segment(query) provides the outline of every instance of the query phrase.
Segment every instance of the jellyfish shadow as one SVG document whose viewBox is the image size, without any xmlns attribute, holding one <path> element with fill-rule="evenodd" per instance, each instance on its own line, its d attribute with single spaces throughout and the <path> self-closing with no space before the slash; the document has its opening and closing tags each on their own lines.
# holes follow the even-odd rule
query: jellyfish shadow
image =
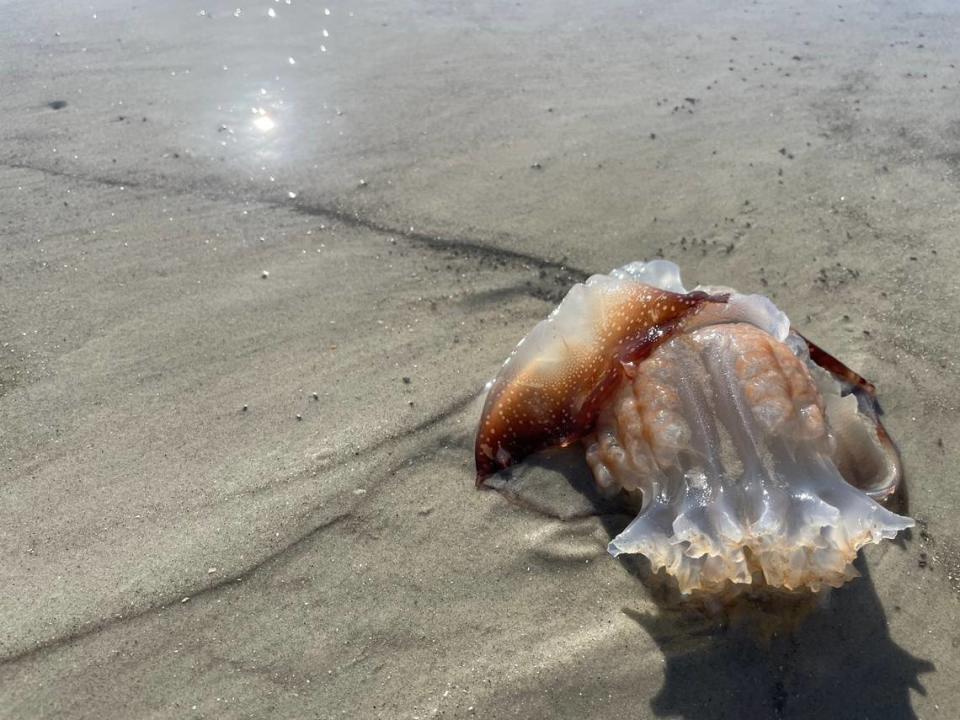
<svg viewBox="0 0 960 720">
<path fill-rule="evenodd" d="M 677 602 L 679 596 L 661 574 L 652 573 L 648 562 L 639 556 L 620 556 L 623 567 L 649 590 L 658 610 L 652 614 L 625 608 L 621 611 L 640 625 L 660 647 L 665 661 L 663 687 L 648 702 L 657 717 L 679 717 L 699 720 L 790 719 L 846 720 L 854 718 L 916 719 L 910 700 L 910 689 L 926 694 L 918 676 L 936 670 L 932 662 L 914 657 L 894 643 L 890 636 L 885 613 L 871 580 L 869 569 L 861 554 L 854 565 L 862 576 L 825 596 L 740 597 L 721 611 Z M 546 487 L 557 486 L 557 473 L 568 481 L 565 510 L 548 513 L 556 517 L 579 517 L 591 511 L 601 519 L 611 539 L 634 517 L 622 504 L 599 495 L 581 451 L 551 453 L 527 460 L 530 471 L 519 474 L 519 489 L 512 479 L 514 499 L 534 494 L 542 505 Z"/>
<path fill-rule="evenodd" d="M 728 718 L 817 718 L 823 720 L 858 718 L 916 719 L 910 700 L 910 689 L 925 693 L 918 676 L 935 669 L 931 662 L 913 657 L 890 639 L 886 618 L 861 555 L 856 564 L 863 577 L 834 592 L 791 629 L 773 634 L 767 642 L 758 642 L 747 627 L 680 617 L 665 610 L 656 615 L 625 611 L 658 643 L 665 658 L 664 685 L 649 704 L 655 715 L 713 720 Z"/>
</svg>

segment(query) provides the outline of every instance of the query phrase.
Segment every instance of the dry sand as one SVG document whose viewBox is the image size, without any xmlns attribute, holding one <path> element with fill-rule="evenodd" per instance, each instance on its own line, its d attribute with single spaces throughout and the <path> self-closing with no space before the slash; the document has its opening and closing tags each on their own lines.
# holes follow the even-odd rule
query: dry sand
<svg viewBox="0 0 960 720">
<path fill-rule="evenodd" d="M 957 349 L 960 253 L 960 9 L 955 2 L 630 2 L 458 3 L 322 2 L 66 2 L 1 0 L 0 25 L 0 713 L 3 718 L 811 718 L 957 718 L 960 714 L 960 442 Z M 794 634 L 764 644 L 662 611 L 635 572 L 605 555 L 605 544 L 621 515 L 552 519 L 473 488 L 472 439 L 478 392 L 520 338 L 576 279 L 659 254 L 677 260 L 688 280 L 769 293 L 808 335 L 878 384 L 889 428 L 903 451 L 917 531 L 864 554 L 861 579 L 836 593 Z M 535 470 L 561 488 L 578 470 L 553 465 Z"/>
</svg>

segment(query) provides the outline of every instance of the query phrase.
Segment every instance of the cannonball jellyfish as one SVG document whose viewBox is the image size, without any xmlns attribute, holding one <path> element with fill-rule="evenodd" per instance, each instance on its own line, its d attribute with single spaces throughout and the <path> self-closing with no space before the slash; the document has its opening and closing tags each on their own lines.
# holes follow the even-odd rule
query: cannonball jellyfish
<svg viewBox="0 0 960 720">
<path fill-rule="evenodd" d="M 732 587 L 764 587 L 796 591 L 838 587 L 858 574 L 852 564 L 861 546 L 892 538 L 914 523 L 879 504 L 895 492 L 902 477 L 899 455 L 879 419 L 874 386 L 794 330 L 786 316 L 765 296 L 741 294 L 730 288 L 701 286 L 686 291 L 675 263 L 659 260 L 647 263 L 636 262 L 572 287 L 558 307 L 520 342 L 489 386 L 478 429 L 475 450 L 478 486 L 491 475 L 541 450 L 581 442 L 599 490 L 608 496 L 621 494 L 639 513 L 608 545 L 611 555 L 639 554 L 675 580 L 680 593 L 724 593 Z"/>
</svg>

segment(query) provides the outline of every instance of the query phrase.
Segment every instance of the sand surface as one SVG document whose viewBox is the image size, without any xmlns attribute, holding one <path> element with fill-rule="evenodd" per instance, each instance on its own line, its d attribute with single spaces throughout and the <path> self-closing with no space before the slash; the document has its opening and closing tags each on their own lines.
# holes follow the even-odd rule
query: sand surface
<svg viewBox="0 0 960 720">
<path fill-rule="evenodd" d="M 159 2 L 0 0 L 0 717 L 7 718 L 871 718 L 960 718 L 960 370 L 956 357 L 960 327 L 960 6 L 953 2 L 335 2 Z M 808 335 L 878 384 L 888 427 L 902 449 L 916 529 L 900 542 L 871 548 L 859 562 L 864 577 L 836 593 L 795 632 L 765 644 L 661 609 L 636 572 L 606 555 L 605 544 L 625 517 L 585 512 L 576 492 L 555 500 L 553 518 L 473 488 L 472 445 L 478 393 L 516 343 L 574 282 L 632 260 L 661 256 L 678 261 L 687 280 L 769 293 Z M 534 465 L 540 488 L 566 488 L 583 467 Z"/>
</svg>

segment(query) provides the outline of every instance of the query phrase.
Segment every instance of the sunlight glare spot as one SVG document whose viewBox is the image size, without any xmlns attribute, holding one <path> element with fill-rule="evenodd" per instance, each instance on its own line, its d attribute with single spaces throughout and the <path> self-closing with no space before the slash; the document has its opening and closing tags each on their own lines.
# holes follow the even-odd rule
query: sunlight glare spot
<svg viewBox="0 0 960 720">
<path fill-rule="evenodd" d="M 268 132 L 275 128 L 276 124 L 274 120 L 268 115 L 264 114 L 260 114 L 254 119 L 253 124 L 256 129 L 262 132 Z"/>
</svg>

